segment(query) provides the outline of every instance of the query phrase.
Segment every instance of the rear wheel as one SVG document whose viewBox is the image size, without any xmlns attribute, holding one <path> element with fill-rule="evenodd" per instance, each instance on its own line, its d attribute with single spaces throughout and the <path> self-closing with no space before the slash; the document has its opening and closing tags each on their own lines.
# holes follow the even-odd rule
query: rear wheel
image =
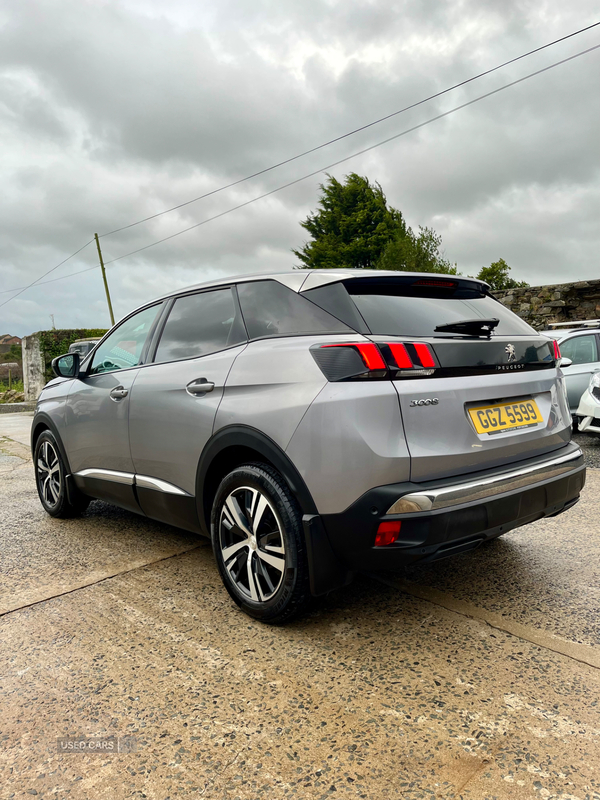
<svg viewBox="0 0 600 800">
<path fill-rule="evenodd" d="M 247 614 L 269 624 L 280 624 L 302 613 L 310 602 L 307 562 L 300 511 L 285 481 L 275 469 L 265 464 L 248 464 L 235 469 L 223 479 L 216 494 L 211 515 L 211 530 L 213 547 L 218 567 L 225 586 L 233 599 Z"/>
<path fill-rule="evenodd" d="M 58 445 L 54 436 L 49 430 L 45 430 L 40 435 L 36 443 L 34 454 L 34 463 L 37 489 L 42 505 L 47 513 L 54 517 L 63 518 L 73 517 L 83 512 L 89 504 L 91 499 L 74 490 L 69 494 L 67 493 L 66 478 L 67 472 Z"/>
</svg>

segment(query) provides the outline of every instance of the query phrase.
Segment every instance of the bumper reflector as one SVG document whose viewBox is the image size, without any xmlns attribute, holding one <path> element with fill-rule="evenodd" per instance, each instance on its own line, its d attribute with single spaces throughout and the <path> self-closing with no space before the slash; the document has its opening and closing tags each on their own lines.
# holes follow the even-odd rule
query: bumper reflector
<svg viewBox="0 0 600 800">
<path fill-rule="evenodd" d="M 397 540 L 400 533 L 402 522 L 399 520 L 381 522 L 378 528 L 375 540 L 375 546 L 377 547 L 386 546 L 392 544 Z"/>
</svg>

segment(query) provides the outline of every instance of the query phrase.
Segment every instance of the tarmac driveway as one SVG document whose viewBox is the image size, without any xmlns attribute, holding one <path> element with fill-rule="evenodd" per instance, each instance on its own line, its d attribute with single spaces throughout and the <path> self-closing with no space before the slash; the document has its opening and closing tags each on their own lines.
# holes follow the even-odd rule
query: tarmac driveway
<svg viewBox="0 0 600 800">
<path fill-rule="evenodd" d="M 318 601 L 307 618 L 282 628 L 269 628 L 246 617 L 233 605 L 222 586 L 207 541 L 96 501 L 81 519 L 58 522 L 44 514 L 37 498 L 27 446 L 30 415 L 1 415 L 0 426 L 0 798 L 206 798 L 369 798 L 526 798 L 600 799 L 600 534 L 600 470 L 591 469 L 582 501 L 564 516 L 537 523 L 455 559 L 393 575 L 360 576 L 353 585 Z M 115 742 L 115 751 L 82 752 L 61 749 L 65 740 Z"/>
</svg>

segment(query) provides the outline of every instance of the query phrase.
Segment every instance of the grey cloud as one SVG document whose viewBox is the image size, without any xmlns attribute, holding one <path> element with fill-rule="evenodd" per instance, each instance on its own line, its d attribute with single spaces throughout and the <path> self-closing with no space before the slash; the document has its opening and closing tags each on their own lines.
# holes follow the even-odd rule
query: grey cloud
<svg viewBox="0 0 600 800">
<path fill-rule="evenodd" d="M 6 9 L 0 54 L 4 181 L 0 201 L 0 289 L 22 285 L 43 273 L 91 237 L 176 204 L 315 145 L 592 21 L 592 0 L 573 9 L 550 2 L 461 0 L 453 4 L 439 2 L 228 0 L 210 5 L 177 0 L 167 5 L 124 0 L 95 4 L 56 0 L 53 4 L 31 0 Z M 592 275 L 597 269 L 598 235 L 597 103 L 598 54 L 591 54 L 332 170 L 339 179 L 351 169 L 380 182 L 391 203 L 401 209 L 411 224 L 429 224 L 443 234 L 447 255 L 469 274 L 502 255 L 529 282 Z M 321 174 L 251 206 L 108 267 L 118 314 L 170 288 L 223 274 L 277 269 L 295 263 L 291 253 L 306 237 L 298 223 L 317 202 Z M 586 34 L 457 92 L 248 183 L 103 240 L 107 260 L 143 246 L 323 166 L 494 87 L 596 42 L 598 34 Z M 106 309 L 97 271 L 30 291 L 0 309 L 0 328 L 22 333 L 48 324 L 48 313 L 56 313 L 62 324 L 98 324 Z M 53 275 L 67 274 L 95 265 L 96 254 L 91 246 Z"/>
</svg>

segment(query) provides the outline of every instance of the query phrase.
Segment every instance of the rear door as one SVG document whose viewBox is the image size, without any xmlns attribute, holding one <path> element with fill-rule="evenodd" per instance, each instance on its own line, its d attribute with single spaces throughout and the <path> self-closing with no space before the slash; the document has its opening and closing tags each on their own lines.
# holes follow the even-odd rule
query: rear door
<svg viewBox="0 0 600 800">
<path fill-rule="evenodd" d="M 576 413 L 581 396 L 587 388 L 591 374 L 600 368 L 596 335 L 592 333 L 570 336 L 560 342 L 560 350 L 562 356 L 571 360 L 573 364 L 564 368 L 569 404 L 572 414 Z"/>
<path fill-rule="evenodd" d="M 233 362 L 246 345 L 246 335 L 235 295 L 230 287 L 183 295 L 174 299 L 159 337 L 153 362 L 141 370 L 132 391 L 130 421 L 130 442 L 140 505 L 149 516 L 190 528 L 195 528 L 196 472 L 202 450 L 212 434 L 215 416 L 223 395 L 223 389 Z"/>
<path fill-rule="evenodd" d="M 411 480 L 419 482 L 498 466 L 559 448 L 570 439 L 570 419 L 550 340 L 539 335 L 523 321 L 486 293 L 482 283 L 456 277 L 403 275 L 396 278 L 359 278 L 343 281 L 344 286 L 370 333 L 366 333 L 380 348 L 389 364 L 398 366 L 390 372 L 398 394 L 411 465 Z M 490 337 L 437 331 L 436 327 L 465 320 L 492 319 L 500 320 Z M 307 295 L 318 299 L 318 292 L 306 291 Z"/>
</svg>

